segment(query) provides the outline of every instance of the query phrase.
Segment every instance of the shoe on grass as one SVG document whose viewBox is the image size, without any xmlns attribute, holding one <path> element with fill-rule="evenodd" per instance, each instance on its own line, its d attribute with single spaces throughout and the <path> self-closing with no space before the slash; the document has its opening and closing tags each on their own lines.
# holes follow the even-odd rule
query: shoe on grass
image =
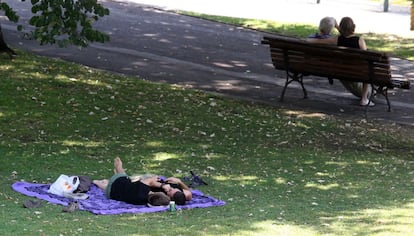
<svg viewBox="0 0 414 236">
<path fill-rule="evenodd" d="M 63 196 L 68 198 L 80 200 L 85 200 L 89 198 L 89 195 L 85 193 L 63 193 Z"/>
<path fill-rule="evenodd" d="M 42 202 L 41 201 L 31 200 L 26 200 L 23 204 L 24 207 L 27 208 L 37 208 L 42 206 Z"/>
<path fill-rule="evenodd" d="M 71 202 L 69 205 L 62 208 L 62 212 L 72 213 L 73 212 L 77 210 L 79 210 L 79 204 L 76 202 Z"/>
<path fill-rule="evenodd" d="M 360 106 L 367 106 L 371 107 L 375 106 L 375 103 L 373 101 L 367 100 L 369 101 L 362 101 L 360 102 Z"/>
</svg>

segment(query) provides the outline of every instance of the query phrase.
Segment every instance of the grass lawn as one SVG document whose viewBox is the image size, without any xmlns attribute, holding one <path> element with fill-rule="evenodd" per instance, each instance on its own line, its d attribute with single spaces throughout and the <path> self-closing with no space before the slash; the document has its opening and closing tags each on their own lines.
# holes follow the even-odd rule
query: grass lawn
<svg viewBox="0 0 414 236">
<path fill-rule="evenodd" d="M 214 96 L 210 94 L 103 72 L 71 63 L 36 56 L 19 51 L 19 57 L 9 62 L 3 54 L 0 75 L 0 218 L 0 235 L 326 235 L 406 235 L 414 231 L 412 220 L 414 216 L 413 177 L 414 133 L 412 128 L 386 124 L 375 125 L 363 120 L 342 120 L 338 118 L 292 110 L 285 110 Z M 62 173 L 87 175 L 93 178 L 106 178 L 112 174 L 114 156 L 121 156 L 130 174 L 146 172 L 183 177 L 191 170 L 201 175 L 210 185 L 198 188 L 205 193 L 227 202 L 223 207 L 187 210 L 174 213 L 133 214 L 100 216 L 87 212 L 61 213 L 62 206 L 46 204 L 41 208 L 27 209 L 22 207 L 22 202 L 31 198 L 12 191 L 11 184 L 16 181 L 51 183 Z"/>
<path fill-rule="evenodd" d="M 412 0 L 388 0 L 390 4 L 395 5 L 401 5 L 406 6 L 411 4 L 412 2 Z M 385 0 L 370 0 L 374 2 L 384 3 Z"/>
<path fill-rule="evenodd" d="M 267 32 L 281 34 L 296 37 L 304 38 L 318 31 L 318 25 L 302 24 L 289 24 L 277 22 L 269 20 L 262 20 L 231 17 L 211 15 L 192 12 L 184 12 L 183 10 L 182 14 L 198 17 L 205 19 L 226 23 Z M 364 33 L 363 36 L 369 49 L 385 52 L 392 56 L 414 60 L 414 38 L 410 38 L 387 34 Z"/>
</svg>

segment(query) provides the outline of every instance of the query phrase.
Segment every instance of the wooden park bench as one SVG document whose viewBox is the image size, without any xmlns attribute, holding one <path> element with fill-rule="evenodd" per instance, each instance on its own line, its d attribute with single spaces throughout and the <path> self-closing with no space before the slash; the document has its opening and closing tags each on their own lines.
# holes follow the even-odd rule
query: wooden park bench
<svg viewBox="0 0 414 236">
<path fill-rule="evenodd" d="M 287 86 L 294 81 L 299 82 L 302 88 L 305 98 L 307 98 L 307 93 L 303 81 L 304 76 L 312 75 L 322 77 L 327 77 L 331 83 L 335 79 L 352 82 L 361 82 L 371 84 L 372 89 L 371 96 L 377 94 L 382 94 L 386 99 L 389 112 L 392 108 L 388 97 L 388 89 L 399 88 L 409 89 L 410 85 L 410 80 L 393 79 L 391 75 L 390 62 L 389 58 L 385 53 L 368 50 L 340 47 L 334 45 L 330 45 L 310 43 L 301 39 L 283 36 L 264 36 L 262 43 L 269 45 L 271 57 L 275 69 L 286 71 L 286 81 L 280 99 L 282 102 Z"/>
</svg>

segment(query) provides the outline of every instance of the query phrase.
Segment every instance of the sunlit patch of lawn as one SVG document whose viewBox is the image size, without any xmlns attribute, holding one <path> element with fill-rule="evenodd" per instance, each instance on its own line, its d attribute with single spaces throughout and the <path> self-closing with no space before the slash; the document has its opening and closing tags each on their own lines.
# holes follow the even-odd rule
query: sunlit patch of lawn
<svg viewBox="0 0 414 236">
<path fill-rule="evenodd" d="M 376 50 L 387 52 L 391 55 L 409 59 L 414 61 L 414 50 L 413 52 L 414 44 L 414 39 L 401 37 L 394 35 L 383 35 L 370 33 L 363 35 L 367 42 L 369 42 L 368 46 Z"/>
<path fill-rule="evenodd" d="M 410 0 L 388 0 L 389 2 L 389 4 L 401 5 L 405 6 L 403 5 L 407 6 L 411 4 L 413 2 Z M 383 3 L 385 1 L 383 0 L 370 0 L 374 2 L 379 2 Z"/>
</svg>

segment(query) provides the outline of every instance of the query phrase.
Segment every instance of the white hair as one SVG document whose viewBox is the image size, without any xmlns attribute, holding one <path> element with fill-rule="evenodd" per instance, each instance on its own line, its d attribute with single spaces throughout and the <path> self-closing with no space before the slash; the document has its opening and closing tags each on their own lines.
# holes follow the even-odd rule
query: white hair
<svg viewBox="0 0 414 236">
<path fill-rule="evenodd" d="M 322 19 L 321 20 L 319 25 L 319 29 L 322 33 L 326 34 L 330 34 L 332 30 L 336 24 L 336 22 L 335 18 L 331 17 L 325 17 Z"/>
</svg>

